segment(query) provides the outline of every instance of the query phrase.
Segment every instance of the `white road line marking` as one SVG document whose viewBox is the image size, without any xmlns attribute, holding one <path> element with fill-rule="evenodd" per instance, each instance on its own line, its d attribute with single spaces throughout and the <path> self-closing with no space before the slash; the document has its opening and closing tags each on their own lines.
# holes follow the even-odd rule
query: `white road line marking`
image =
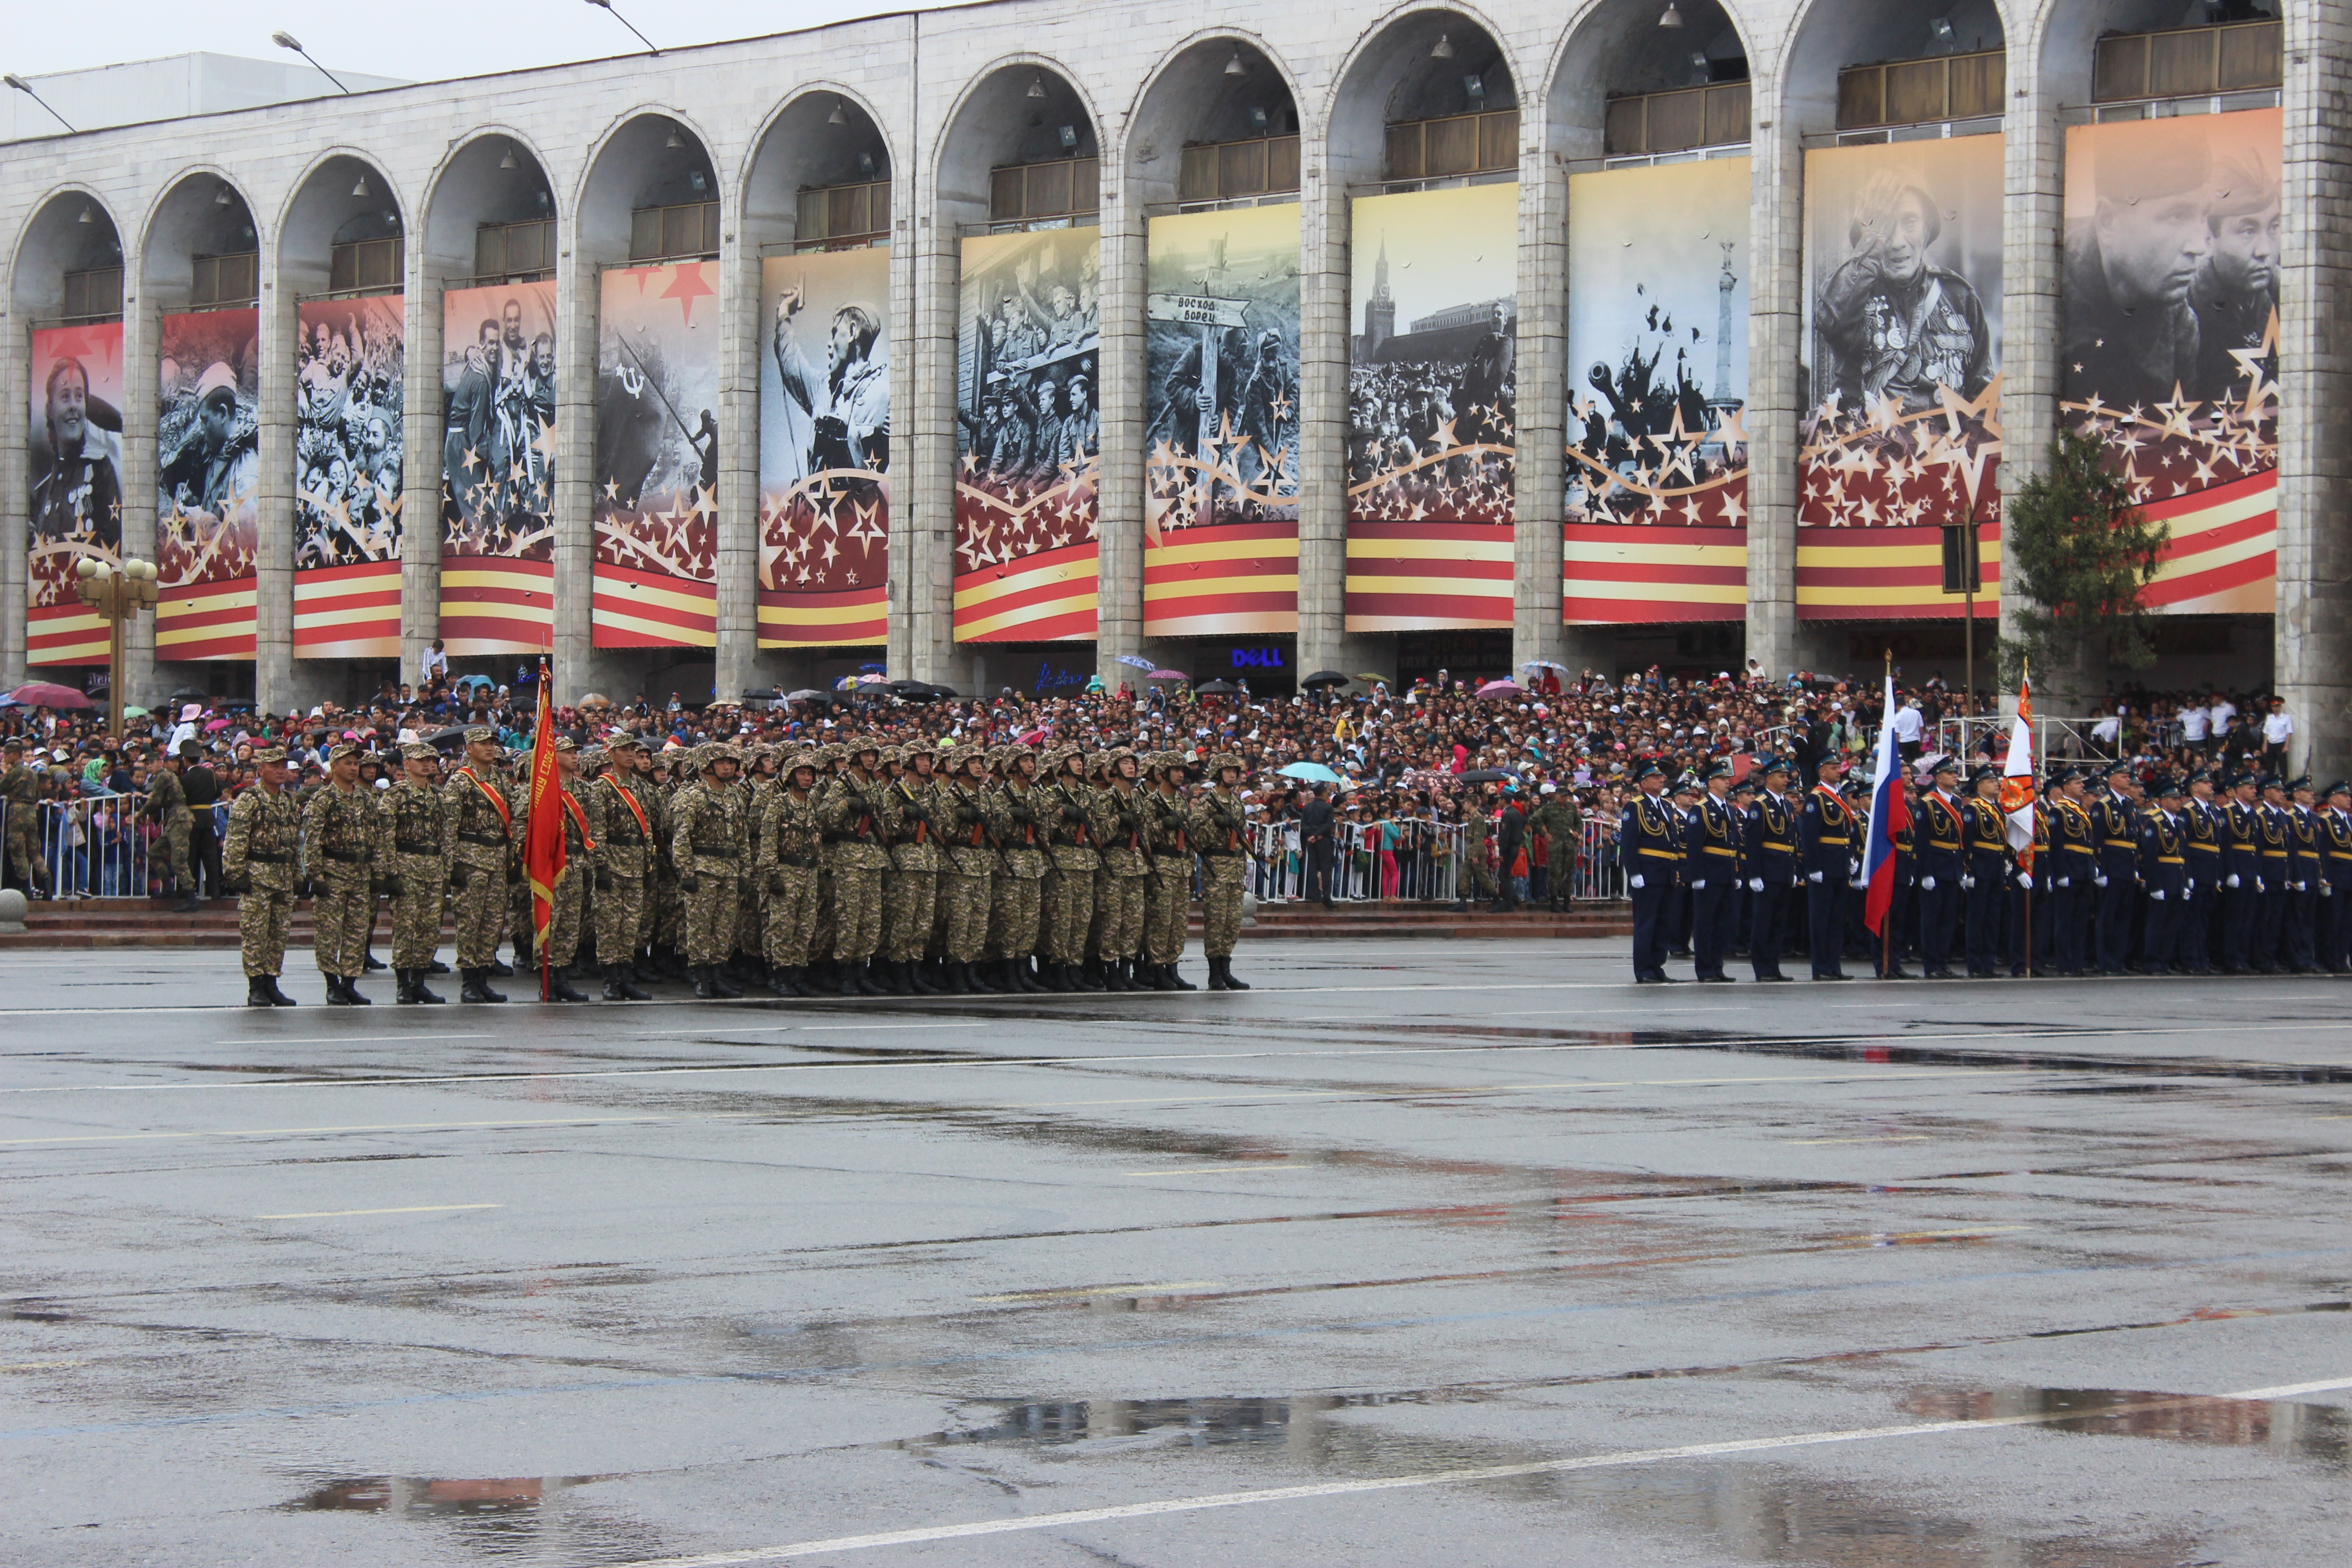
<svg viewBox="0 0 2352 1568">
<path fill-rule="evenodd" d="M 255 1218 L 266 1220 L 288 1220 L 468 1210 L 499 1209 L 507 1206 L 502 1204 L 457 1204 L 355 1209 L 341 1211 L 320 1211 L 257 1215 Z"/>
<path fill-rule="evenodd" d="M 1836 1144 L 1870 1144 L 1932 1141 L 1932 1135 L 1920 1134 L 1916 1135 L 1893 1135 L 1887 1136 L 1782 1140 L 1786 1143 L 1797 1146 L 1812 1146 Z"/>
<path fill-rule="evenodd" d="M 399 1043 L 420 1041 L 485 1039 L 498 1037 L 492 1032 L 442 1034 L 402 1034 L 347 1037 L 282 1037 L 262 1035 L 209 1042 L 210 1048 L 259 1045 Z"/>
<path fill-rule="evenodd" d="M 984 1303 L 998 1303 L 1038 1301 L 1100 1296 L 1145 1296 L 1158 1293 L 1223 1288 L 1223 1281 L 1185 1281 L 1154 1284 L 1126 1285 L 1080 1289 L 1017 1292 L 971 1297 L 972 1301 Z"/>
<path fill-rule="evenodd" d="M 1268 1173 L 1313 1168 L 1301 1163 L 1284 1161 L 1244 1164 L 1233 1164 L 1179 1169 L 1122 1172 L 1121 1175 L 1129 1177 L 1157 1177 Z"/>
<path fill-rule="evenodd" d="M 883 1547 L 1064 1528 L 1120 1520 L 1320 1498 L 1772 1451 L 1818 1446 L 1990 1430 L 2117 1415 L 2199 1403 L 2208 1397 L 2246 1400 L 2269 1399 L 2352 1387 L 2351 1377 L 2210 1396 L 2192 1396 L 2140 1402 L 2100 1411 L 2066 1411 L 1810 1433 L 1630 1451 L 1507 1465 L 1465 1468 L 1400 1476 L 1188 1497 L 1024 1517 L 925 1527 L 730 1552 L 638 1560 L 616 1568 L 713 1568 Z"/>
</svg>

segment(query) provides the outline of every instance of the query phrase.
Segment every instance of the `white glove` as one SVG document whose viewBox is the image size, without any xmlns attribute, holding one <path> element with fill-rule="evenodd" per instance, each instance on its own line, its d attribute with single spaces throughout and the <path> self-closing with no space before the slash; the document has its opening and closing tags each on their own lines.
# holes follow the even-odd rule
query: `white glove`
<svg viewBox="0 0 2352 1568">
<path fill-rule="evenodd" d="M 2108 877 L 2104 872 L 2095 873 L 2094 880 L 2095 886 L 2102 888 L 2107 887 L 2109 880 Z"/>
<path fill-rule="evenodd" d="M 2053 887 L 2061 888 L 2071 888 L 2071 878 L 2058 878 L 2053 879 Z"/>
<path fill-rule="evenodd" d="M 2266 884 L 2258 877 L 2254 883 L 2254 889 L 2258 894 L 2266 890 Z"/>
<path fill-rule="evenodd" d="M 2151 891 L 2149 896 L 2153 901 L 2163 901 L 2167 896 L 2165 890 L 2159 889 Z"/>
<path fill-rule="evenodd" d="M 1707 885 L 1706 879 L 1698 879 L 1692 881 L 1691 886 L 1694 890 L 1703 890 Z"/>
<path fill-rule="evenodd" d="M 1976 883 L 1976 878 L 1964 872 L 1959 880 L 1959 885 L 1963 890 L 1972 890 Z"/>
<path fill-rule="evenodd" d="M 2033 885 L 2032 874 L 2026 872 L 2020 872 L 2018 878 L 2019 885 L 2022 888 L 2030 890 Z"/>
<path fill-rule="evenodd" d="M 1930 891 L 1934 890 L 1937 885 L 1936 879 L 1930 875 L 1921 879 L 1919 886 L 1922 889 Z"/>
<path fill-rule="evenodd" d="M 1823 873 L 1818 870 L 1809 873 L 1809 881 L 1818 884 L 1823 882 Z"/>
<path fill-rule="evenodd" d="M 2182 901 L 2189 901 L 2193 897 L 2193 886 L 2188 886 L 2183 889 Z"/>
<path fill-rule="evenodd" d="M 2304 881 L 2297 881 L 2292 884 L 2293 889 L 2299 893 L 2305 890 L 2307 884 Z"/>
<path fill-rule="evenodd" d="M 2319 886 L 2320 896 L 2324 898 L 2332 897 L 2332 885 L 2324 882 Z"/>
<path fill-rule="evenodd" d="M 2227 878 L 2225 885 L 2230 889 L 2239 889 L 2241 885 L 2241 879 L 2238 874 L 2232 873 Z"/>
<path fill-rule="evenodd" d="M 1645 882 L 1642 874 L 1634 873 L 1629 879 L 1629 886 L 1633 889 L 1640 889 L 1645 888 Z"/>
<path fill-rule="evenodd" d="M 1762 879 L 1759 878 L 1750 879 L 1749 888 L 1752 892 L 1760 893 L 1764 889 L 1765 884 Z"/>
</svg>

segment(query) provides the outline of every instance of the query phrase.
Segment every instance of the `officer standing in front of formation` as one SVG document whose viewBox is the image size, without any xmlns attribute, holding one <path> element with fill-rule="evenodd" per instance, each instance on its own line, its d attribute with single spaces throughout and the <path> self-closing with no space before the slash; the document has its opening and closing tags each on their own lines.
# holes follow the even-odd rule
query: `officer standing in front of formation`
<svg viewBox="0 0 2352 1568">
<path fill-rule="evenodd" d="M 373 795 L 358 787 L 360 749 L 346 742 L 330 750 L 328 783 L 313 794 L 304 813 L 302 834 L 302 879 L 311 897 L 315 962 L 325 981 L 325 1000 L 331 1005 L 367 1005 L 371 999 L 356 992 L 353 983 L 363 972 L 363 953 L 374 913 L 376 858 L 383 837 L 383 821 Z"/>
<path fill-rule="evenodd" d="M 839 994 L 846 995 L 890 994 L 868 970 L 880 938 L 884 876 L 892 864 L 883 835 L 879 747 L 860 740 L 850 744 L 845 766 L 820 795 L 818 816 L 828 851 L 835 894 L 835 956 L 841 968 Z"/>
<path fill-rule="evenodd" d="M 1801 884 L 1796 837 L 1798 805 L 1785 795 L 1790 774 L 1789 763 L 1778 757 L 1768 757 L 1759 764 L 1763 786 L 1747 826 L 1747 855 L 1752 906 L 1748 954 L 1755 979 L 1760 983 L 1783 983 L 1792 979 L 1780 972 L 1783 923 L 1792 890 Z"/>
<path fill-rule="evenodd" d="M 654 816 L 646 802 L 640 773 L 645 755 L 642 742 L 625 732 L 615 732 L 606 743 L 606 768 L 587 790 L 583 804 L 588 818 L 587 831 L 596 847 L 593 856 L 595 942 L 605 1001 L 650 1000 L 636 984 L 635 959 L 650 931 L 653 866 L 657 843 Z"/>
<path fill-rule="evenodd" d="M 1832 752 L 1819 758 L 1816 783 L 1804 798 L 1798 820 L 1800 862 L 1806 886 L 1811 976 L 1816 981 L 1846 981 L 1841 963 L 1845 937 L 1844 904 L 1848 894 L 1855 837 L 1853 818 L 1838 791 L 1843 759 Z"/>
<path fill-rule="evenodd" d="M 442 1004 L 446 999 L 425 985 L 437 950 L 448 883 L 447 820 L 449 808 L 441 793 L 437 776 L 439 754 L 429 743 L 412 742 L 402 747 L 403 777 L 384 794 L 383 815 L 387 838 L 385 887 L 392 898 L 392 947 L 399 1005 Z"/>
<path fill-rule="evenodd" d="M 465 761 L 442 788 L 447 808 L 445 831 L 455 917 L 457 964 L 462 981 L 461 1000 L 469 1003 L 503 1003 L 505 994 L 490 990 L 487 983 L 495 963 L 515 846 L 515 808 L 496 770 L 499 752 L 491 730 L 478 725 L 465 732 Z"/>
<path fill-rule="evenodd" d="M 2340 780 L 2326 785 L 2324 806 L 2318 815 L 2323 872 L 2318 963 L 2333 974 L 2352 973 L 2352 784 Z"/>
<path fill-rule="evenodd" d="M 671 852 L 685 901 L 686 957 L 696 996 L 702 1000 L 743 994 L 723 971 L 733 953 L 740 900 L 738 879 L 749 873 L 743 799 L 733 785 L 741 755 L 733 745 L 719 742 L 701 748 L 700 777 L 674 799 L 671 818 Z"/>
<path fill-rule="evenodd" d="M 1145 840 L 1151 868 L 1145 890 L 1144 977 L 1150 988 L 1161 991 L 1191 991 L 1198 988 L 1181 977 L 1180 967 L 1185 942 L 1194 863 L 1181 795 L 1185 760 L 1171 751 L 1147 759 L 1147 789 L 1143 805 Z"/>
<path fill-rule="evenodd" d="M 1188 821 L 1190 840 L 1201 858 L 1204 947 L 1211 990 L 1248 990 L 1251 986 L 1232 974 L 1232 957 L 1238 938 L 1244 904 L 1244 880 L 1248 854 L 1244 814 L 1236 793 L 1243 773 L 1241 758 L 1234 753 L 1218 753 L 1210 760 L 1211 786 L 1195 796 Z"/>
<path fill-rule="evenodd" d="M 1741 820 L 1730 799 L 1734 770 L 1727 761 L 1711 766 L 1687 835 L 1687 877 L 1692 904 L 1692 945 L 1696 980 L 1703 984 L 1731 983 L 1723 966 L 1738 904 Z"/>
<path fill-rule="evenodd" d="M 232 806 L 223 856 L 225 886 L 239 893 L 239 931 L 242 968 L 248 980 L 247 1005 L 293 1006 L 297 1004 L 278 986 L 296 893 L 301 830 L 293 798 L 285 789 L 291 775 L 282 748 L 269 747 L 253 753 L 257 784 L 238 795 Z"/>
<path fill-rule="evenodd" d="M 1619 850 L 1633 908 L 1634 978 L 1640 984 L 1674 984 L 1664 969 L 1668 934 L 1666 928 L 1677 868 L 1684 857 L 1678 814 L 1664 795 L 1664 774 L 1657 763 L 1640 763 L 1635 773 L 1636 792 L 1625 807 L 1620 820 Z"/>
</svg>

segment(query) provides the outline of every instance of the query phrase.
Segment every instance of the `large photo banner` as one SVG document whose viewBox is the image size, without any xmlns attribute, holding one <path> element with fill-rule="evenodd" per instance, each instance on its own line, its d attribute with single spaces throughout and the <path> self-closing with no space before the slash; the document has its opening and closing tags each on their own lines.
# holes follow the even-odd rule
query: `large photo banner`
<svg viewBox="0 0 2352 1568">
<path fill-rule="evenodd" d="M 1569 625 L 1741 620 L 1746 610 L 1748 443 L 1744 414 L 1748 384 L 1749 161 L 1744 157 L 1576 174 L 1570 178 L 1569 353 L 1563 618 Z"/>
<path fill-rule="evenodd" d="M 1148 637 L 1293 633 L 1297 630 L 1299 459 L 1299 208 L 1294 204 L 1151 218 L 1147 238 L 1146 473 L 1144 629 Z"/>
<path fill-rule="evenodd" d="M 1347 494 L 1346 630 L 1370 632 L 1512 626 L 1518 186 L 1507 183 L 1355 199 L 1351 212 L 1352 300 L 1357 329 L 1351 342 Z"/>
<path fill-rule="evenodd" d="M 600 648 L 715 647 L 717 525 L 719 443 L 718 262 L 608 269 L 601 275 L 594 466 L 592 471 L 593 568 L 592 646 Z"/>
<path fill-rule="evenodd" d="M 1806 155 L 1805 312 L 1801 375 L 1800 494 L 1796 585 L 1799 616 L 1809 619 L 1960 618 L 1964 599 L 1941 595 L 1942 525 L 1976 525 L 1985 587 L 1975 602 L 1980 618 L 1998 616 L 2003 141 L 1998 134 L 1814 150 Z"/>
<path fill-rule="evenodd" d="M 2273 109 L 2069 128 L 2066 139 L 2062 417 L 2070 429 L 2104 440 L 2149 518 L 2164 521 L 2172 534 L 2164 563 L 2143 601 L 2172 614 L 2272 613 L 2276 574 L 2277 349 L 2283 113 Z"/>
<path fill-rule="evenodd" d="M 108 626 L 75 595 L 75 564 L 85 557 L 113 566 L 121 565 L 123 331 L 120 321 L 33 331 L 30 344 L 28 459 L 27 662 L 32 665 L 106 664 L 110 651 Z"/>
<path fill-rule="evenodd" d="M 534 652 L 552 647 L 552 505 L 555 439 L 556 300 L 553 282 L 447 290 L 444 298 L 440 631 L 449 655 L 462 657 Z"/>
<path fill-rule="evenodd" d="M 159 660 L 250 659 L 257 649 L 256 564 L 258 544 L 258 311 L 247 308 L 163 316 L 159 342 L 156 657 Z"/>
<path fill-rule="evenodd" d="M 759 646 L 766 648 L 879 645 L 886 642 L 890 430 L 889 248 L 875 247 L 766 258 L 761 265 Z"/>
<path fill-rule="evenodd" d="M 1098 235 L 1092 226 L 964 238 L 959 314 L 954 616 L 957 641 L 1039 641 L 1092 637 L 1096 631 L 1099 450 Z"/>
<path fill-rule="evenodd" d="M 304 300 L 298 307 L 294 524 L 294 650 L 297 658 L 398 658 L 401 627 L 401 549 L 404 417 L 404 324 L 403 297 L 395 294 L 352 299 Z"/>
</svg>

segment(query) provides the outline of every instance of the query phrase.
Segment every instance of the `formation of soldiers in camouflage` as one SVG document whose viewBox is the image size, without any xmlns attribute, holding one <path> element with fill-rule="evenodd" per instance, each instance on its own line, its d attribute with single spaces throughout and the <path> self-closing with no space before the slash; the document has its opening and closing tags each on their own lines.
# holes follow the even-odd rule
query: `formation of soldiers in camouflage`
<svg viewBox="0 0 2352 1568">
<path fill-rule="evenodd" d="M 686 980 L 698 998 L 738 997 L 755 986 L 782 997 L 1196 990 L 1178 971 L 1197 872 L 1211 990 L 1248 990 L 1232 972 L 1248 854 L 1238 756 L 1215 755 L 1198 782 L 1181 754 L 849 742 L 818 748 L 714 743 L 667 753 L 659 780 L 640 741 L 620 734 L 597 746 L 555 742 L 566 867 L 551 889 L 546 951 L 551 1000 L 587 1001 L 572 982 L 593 968 L 607 1001 L 648 1000 L 643 981 Z M 380 895 L 391 899 L 393 963 L 401 1004 L 443 1003 L 427 984 L 446 914 L 453 921 L 463 1002 L 503 1003 L 491 980 L 538 968 L 521 857 L 528 818 L 527 760 L 504 753 L 488 729 L 475 728 L 446 779 L 434 746 L 404 746 L 402 778 L 386 791 L 360 790 L 356 749 L 335 749 L 327 780 L 298 801 L 281 751 L 257 754 L 260 783 L 233 804 L 223 862 L 240 900 L 241 952 L 252 1005 L 294 1005 L 278 984 L 296 898 L 312 899 L 318 963 L 330 1005 L 366 1005 L 358 988 Z"/>
</svg>

